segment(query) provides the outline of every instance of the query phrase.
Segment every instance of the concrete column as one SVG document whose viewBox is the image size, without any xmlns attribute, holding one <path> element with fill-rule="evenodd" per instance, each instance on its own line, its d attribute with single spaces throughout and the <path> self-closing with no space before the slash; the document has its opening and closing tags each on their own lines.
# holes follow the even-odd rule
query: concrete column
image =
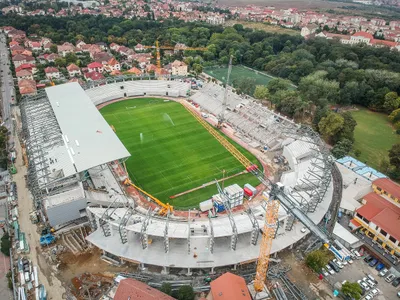
<svg viewBox="0 0 400 300">
<path fill-rule="evenodd" d="M 211 275 L 215 274 L 214 267 L 212 267 L 210 272 L 210 276 Z"/>
<path fill-rule="evenodd" d="M 163 266 L 163 271 L 162 269 L 161 274 L 166 275 L 170 274 L 169 273 L 169 268 L 165 266 Z"/>
<path fill-rule="evenodd" d="M 289 250 L 292 250 L 293 248 L 293 244 L 291 244 L 289 248 Z"/>
<path fill-rule="evenodd" d="M 191 276 L 192 275 L 191 268 L 188 268 L 188 271 L 187 276 Z"/>
<path fill-rule="evenodd" d="M 233 269 L 233 270 L 237 270 L 237 264 L 234 264 Z"/>
<path fill-rule="evenodd" d="M 140 263 L 140 266 L 139 267 L 141 271 L 144 271 L 146 268 L 144 263 Z"/>
<path fill-rule="evenodd" d="M 277 252 L 274 253 L 274 258 L 277 258 Z"/>
</svg>

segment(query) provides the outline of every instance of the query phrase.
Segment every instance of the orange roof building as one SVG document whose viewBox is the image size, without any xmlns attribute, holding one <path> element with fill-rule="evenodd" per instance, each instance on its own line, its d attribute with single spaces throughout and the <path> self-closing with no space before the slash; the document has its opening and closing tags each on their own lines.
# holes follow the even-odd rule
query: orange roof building
<svg viewBox="0 0 400 300">
<path fill-rule="evenodd" d="M 176 300 L 170 296 L 165 294 L 158 290 L 153 288 L 142 282 L 135 280 L 131 278 L 121 280 L 115 293 L 114 300 L 126 300 L 130 299 L 132 300 L 136 299 L 145 300 Z"/>
<path fill-rule="evenodd" d="M 228 272 L 221 276 L 210 283 L 211 291 L 207 299 L 214 300 L 250 300 L 252 299 L 248 290 L 245 280 L 241 277 Z"/>
</svg>

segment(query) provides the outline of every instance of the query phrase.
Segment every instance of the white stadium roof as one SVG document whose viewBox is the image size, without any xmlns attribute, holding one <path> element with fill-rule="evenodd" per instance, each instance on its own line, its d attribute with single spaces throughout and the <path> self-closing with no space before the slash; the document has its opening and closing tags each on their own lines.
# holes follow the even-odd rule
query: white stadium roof
<svg viewBox="0 0 400 300">
<path fill-rule="evenodd" d="M 64 171 L 68 169 L 71 171 L 63 173 L 65 176 L 84 171 L 111 161 L 126 158 L 130 156 L 128 151 L 118 138 L 112 129 L 102 116 L 80 85 L 76 82 L 50 87 L 45 89 L 48 98 L 62 133 L 66 151 L 64 153 L 71 167 L 64 166 Z"/>
</svg>

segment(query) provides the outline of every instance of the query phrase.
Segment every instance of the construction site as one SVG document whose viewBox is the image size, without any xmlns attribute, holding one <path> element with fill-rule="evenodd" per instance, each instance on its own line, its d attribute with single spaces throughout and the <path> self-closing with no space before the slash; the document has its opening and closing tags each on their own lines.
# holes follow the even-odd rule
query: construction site
<svg viewBox="0 0 400 300">
<path fill-rule="evenodd" d="M 191 90 L 191 81 L 172 77 L 167 80 L 142 80 L 121 76 L 122 77 L 91 82 L 82 87 L 77 83 L 69 83 L 47 88 L 36 95 L 24 97 L 21 103 L 19 136 L 23 161 L 28 167 L 25 182 L 33 201 L 33 210 L 29 212 L 29 220 L 38 227 L 36 231 L 42 248 L 40 252 L 53 273 L 68 281 L 65 296 L 80 299 L 95 298 L 112 288 L 115 274 L 135 278 L 157 288 L 165 281 L 171 282 L 174 288 L 190 283 L 198 293 L 210 289 L 205 280 L 228 270 L 240 273 L 249 284 L 250 291 L 260 299 L 270 298 L 285 299 L 284 293 L 290 294 L 292 299 L 307 299 L 285 275 L 290 268 L 283 266 L 277 256 L 281 252 L 306 242 L 306 252 L 323 246 L 330 247 L 330 226 L 336 214 L 333 210 L 340 179 L 326 145 L 314 131 L 268 109 L 249 97 L 238 95 L 229 87 L 225 88 L 221 84 L 208 82 L 196 90 Z M 215 183 L 215 196 L 208 200 L 205 210 L 203 205 L 186 210 L 177 210 L 140 188 L 128 174 L 125 164 L 131 155 L 117 136 L 115 129 L 107 123 L 98 110 L 112 102 L 150 96 L 177 102 L 185 108 L 201 126 L 219 142 L 243 167 L 242 172 L 253 175 L 259 183 L 246 198 L 245 187 L 237 185 L 227 186 L 220 182 Z M 84 274 L 77 276 L 68 266 L 80 261 L 79 257 L 88 257 L 94 253 L 98 262 Z M 254 164 L 239 151 L 226 137 L 234 141 L 256 157 L 262 168 Z M 265 285 L 267 276 L 269 280 L 279 279 L 282 285 Z"/>
</svg>

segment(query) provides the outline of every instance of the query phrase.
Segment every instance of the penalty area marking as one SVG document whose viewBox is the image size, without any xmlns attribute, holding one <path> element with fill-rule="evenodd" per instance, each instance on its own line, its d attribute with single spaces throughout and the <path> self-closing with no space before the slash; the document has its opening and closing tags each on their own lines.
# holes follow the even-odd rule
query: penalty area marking
<svg viewBox="0 0 400 300">
<path fill-rule="evenodd" d="M 135 109 L 137 107 L 135 106 L 131 107 L 126 107 L 126 109 Z"/>
</svg>

